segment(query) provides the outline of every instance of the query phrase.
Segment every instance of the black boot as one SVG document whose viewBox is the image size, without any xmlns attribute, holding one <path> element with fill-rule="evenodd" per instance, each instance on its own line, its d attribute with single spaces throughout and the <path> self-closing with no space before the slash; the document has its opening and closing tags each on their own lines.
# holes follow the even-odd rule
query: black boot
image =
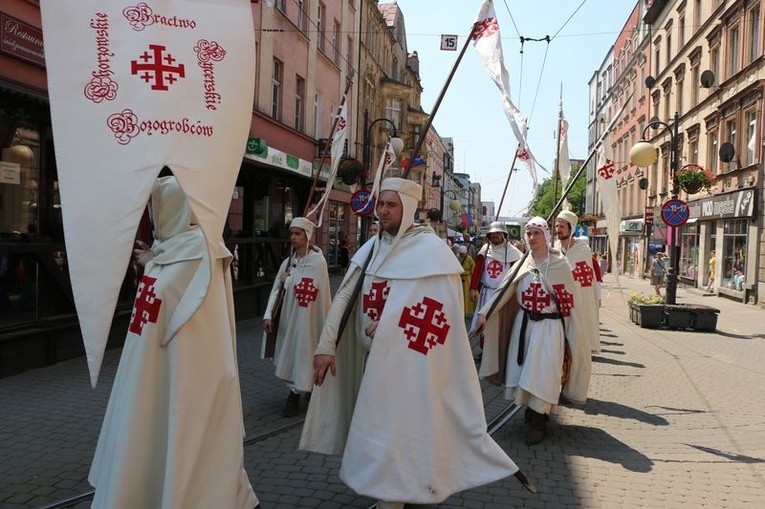
<svg viewBox="0 0 765 509">
<path fill-rule="evenodd" d="M 540 414 L 528 408 L 529 421 L 526 432 L 526 444 L 529 446 L 540 443 L 545 437 L 547 433 L 546 421 L 548 420 L 548 416 L 545 414 Z"/>
<path fill-rule="evenodd" d="M 282 413 L 283 417 L 292 417 L 297 416 L 300 412 L 299 401 L 300 403 L 300 395 L 291 391 L 288 397 L 284 408 Z"/>
</svg>

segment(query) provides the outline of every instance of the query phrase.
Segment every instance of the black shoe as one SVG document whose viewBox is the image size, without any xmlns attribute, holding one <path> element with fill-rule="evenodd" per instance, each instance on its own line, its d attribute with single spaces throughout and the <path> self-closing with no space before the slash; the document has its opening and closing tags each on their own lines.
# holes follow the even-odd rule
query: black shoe
<svg viewBox="0 0 765 509">
<path fill-rule="evenodd" d="M 525 416 L 529 419 L 525 437 L 527 446 L 534 445 L 540 443 L 545 437 L 547 433 L 547 428 L 546 423 L 549 419 L 548 414 L 540 414 L 528 408 Z"/>
<path fill-rule="evenodd" d="M 297 416 L 300 412 L 299 401 L 300 403 L 300 395 L 291 391 L 288 397 L 284 408 L 282 413 L 283 417 L 292 417 Z"/>
</svg>

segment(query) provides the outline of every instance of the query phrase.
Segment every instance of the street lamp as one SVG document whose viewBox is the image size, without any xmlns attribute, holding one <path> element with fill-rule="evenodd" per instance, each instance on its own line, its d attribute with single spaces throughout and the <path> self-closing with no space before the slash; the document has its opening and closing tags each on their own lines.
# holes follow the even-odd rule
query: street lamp
<svg viewBox="0 0 765 509">
<path fill-rule="evenodd" d="M 370 122 L 368 118 L 368 110 L 365 109 L 364 116 L 364 128 L 363 151 L 363 165 L 366 173 L 365 177 L 369 175 L 370 168 L 371 130 L 374 125 L 380 122 L 386 122 L 390 125 L 392 130 L 391 140 L 391 146 L 395 154 L 397 155 L 403 150 L 404 142 L 397 135 L 397 131 L 395 123 L 390 119 L 383 117 L 378 118 Z M 367 183 L 365 178 L 363 184 L 365 187 Z"/>
<path fill-rule="evenodd" d="M 640 141 L 633 146 L 630 151 L 630 162 L 637 166 L 648 167 L 656 163 L 658 158 L 656 148 L 646 140 L 646 133 L 649 128 L 657 129 L 661 125 L 670 136 L 670 174 L 672 179 L 671 198 L 677 199 L 679 188 L 677 177 L 677 173 L 679 165 L 679 115 L 676 111 L 672 126 L 654 117 L 643 130 Z M 670 252 L 670 267 L 667 272 L 666 303 L 672 305 L 676 304 L 676 296 L 679 267 L 680 233 L 681 227 L 674 227 Z"/>
</svg>

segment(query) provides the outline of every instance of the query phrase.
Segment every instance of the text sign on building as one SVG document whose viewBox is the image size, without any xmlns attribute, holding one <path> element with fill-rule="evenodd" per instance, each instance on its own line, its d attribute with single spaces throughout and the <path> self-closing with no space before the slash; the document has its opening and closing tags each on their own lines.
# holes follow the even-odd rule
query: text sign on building
<svg viewBox="0 0 765 509">
<path fill-rule="evenodd" d="M 644 221 L 646 224 L 653 223 L 654 219 L 654 207 L 646 207 L 644 210 Z"/>
<path fill-rule="evenodd" d="M 662 219 L 667 226 L 674 227 L 679 227 L 685 224 L 689 217 L 689 208 L 686 202 L 676 199 L 671 199 L 664 203 L 661 210 Z"/>
<path fill-rule="evenodd" d="M 45 60 L 42 31 L 39 29 L 0 12 L 0 52 L 10 55 L 37 65 L 41 67 L 45 67 Z"/>
<path fill-rule="evenodd" d="M 756 198 L 754 189 L 743 190 L 694 201 L 688 204 L 692 217 L 697 217 L 701 220 L 707 220 L 746 217 L 754 217 L 755 213 Z"/>
<path fill-rule="evenodd" d="M 441 34 L 441 45 L 439 49 L 449 51 L 457 51 L 458 35 L 446 34 Z"/>
</svg>

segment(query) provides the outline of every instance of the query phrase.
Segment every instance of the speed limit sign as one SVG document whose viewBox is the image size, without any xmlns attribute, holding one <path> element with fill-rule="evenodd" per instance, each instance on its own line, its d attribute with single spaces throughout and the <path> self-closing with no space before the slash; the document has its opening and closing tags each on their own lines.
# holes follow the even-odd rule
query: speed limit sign
<svg viewBox="0 0 765 509">
<path fill-rule="evenodd" d="M 458 36 L 449 34 L 450 35 L 441 35 L 441 45 L 440 49 L 450 51 L 456 51 L 457 49 Z"/>
</svg>

